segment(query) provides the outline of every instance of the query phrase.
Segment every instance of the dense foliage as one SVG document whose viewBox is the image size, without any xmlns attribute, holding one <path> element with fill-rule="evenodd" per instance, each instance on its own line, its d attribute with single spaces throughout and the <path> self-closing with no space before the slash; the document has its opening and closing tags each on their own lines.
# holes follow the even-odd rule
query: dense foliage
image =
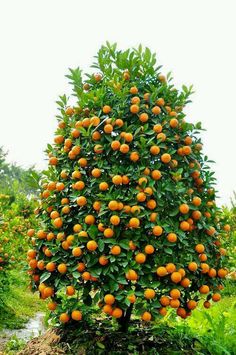
<svg viewBox="0 0 236 355">
<path fill-rule="evenodd" d="M 37 178 L 37 173 L 32 169 L 25 170 L 21 168 L 6 162 L 6 155 L 0 147 L 0 309 L 8 295 L 7 290 L 8 292 L 10 281 L 10 275 L 9 270 L 13 267 L 17 269 L 22 268 L 25 264 L 25 259 L 24 255 L 29 246 L 29 240 L 27 236 L 27 232 L 30 226 L 36 225 L 34 210 L 36 206 L 36 202 L 33 198 L 29 199 L 28 194 L 36 195 L 35 183 L 30 182 Z"/>
<path fill-rule="evenodd" d="M 61 96 L 58 102 L 59 107 L 58 124 L 53 144 L 48 146 L 49 167 L 42 179 L 41 202 L 37 212 L 42 225 L 37 231 L 29 230 L 28 235 L 32 237 L 33 248 L 28 252 L 29 266 L 33 273 L 32 286 L 34 290 L 39 290 L 43 299 L 51 297 L 48 307 L 55 313 L 53 317 L 65 323 L 71 320 L 86 318 L 91 304 L 98 304 L 105 314 L 116 318 L 125 330 L 132 311 L 146 322 L 166 314 L 168 307 L 174 308 L 183 319 L 189 316 L 201 298 L 205 298 L 205 307 L 209 308 L 212 301 L 219 301 L 227 264 L 226 249 L 221 246 L 221 239 L 229 235 L 230 227 L 219 219 L 220 210 L 215 204 L 215 177 L 209 166 L 209 160 L 202 152 L 202 143 L 199 135 L 201 124 L 188 123 L 183 112 L 193 90 L 185 86 L 179 91 L 173 86 L 170 75 L 164 76 L 156 65 L 156 57 L 147 48 L 122 51 L 117 50 L 115 45 L 108 44 L 99 50 L 93 67 L 96 71 L 83 80 L 80 69 L 70 70 L 68 77 L 73 86 L 76 102 L 71 107 L 66 96 Z"/>
</svg>

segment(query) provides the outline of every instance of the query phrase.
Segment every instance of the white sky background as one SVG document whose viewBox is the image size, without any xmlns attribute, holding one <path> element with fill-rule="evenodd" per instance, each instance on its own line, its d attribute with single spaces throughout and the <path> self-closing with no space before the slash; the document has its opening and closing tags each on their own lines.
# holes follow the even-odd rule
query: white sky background
<svg viewBox="0 0 236 355">
<path fill-rule="evenodd" d="M 236 28 L 236 1 L 232 0 L 141 0 L 88 0 L 84 1 L 76 0 L 6 0 L 0 2 L 0 98 L 1 102 L 0 125 L 0 146 L 9 151 L 8 160 L 26 167 L 32 165 L 40 169 L 46 167 L 44 151 L 46 144 L 53 141 L 53 133 L 57 124 L 55 117 L 57 111 L 55 102 L 58 96 L 68 91 L 67 79 L 68 67 L 81 67 L 87 70 L 100 46 L 106 41 L 117 42 L 120 49 L 136 46 L 141 43 L 157 53 L 158 63 L 163 64 L 163 74 L 172 71 L 176 86 L 194 84 L 195 92 L 192 98 L 193 102 L 187 109 L 188 120 L 192 122 L 201 121 L 208 132 L 203 134 L 204 142 L 204 153 L 217 163 L 212 167 L 216 172 L 220 197 L 220 203 L 229 204 L 233 192 L 236 188 L 235 147 L 236 115 L 235 103 L 236 89 L 236 50 L 235 46 Z"/>
</svg>

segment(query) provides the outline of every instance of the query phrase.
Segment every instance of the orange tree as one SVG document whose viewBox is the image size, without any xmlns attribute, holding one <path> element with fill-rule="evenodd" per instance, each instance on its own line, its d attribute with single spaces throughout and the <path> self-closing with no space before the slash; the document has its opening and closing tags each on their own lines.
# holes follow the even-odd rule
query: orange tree
<svg viewBox="0 0 236 355">
<path fill-rule="evenodd" d="M 166 314 L 168 307 L 175 308 L 180 317 L 185 318 L 190 315 L 200 299 L 205 297 L 205 308 L 210 307 L 212 301 L 219 301 L 223 280 L 227 274 L 225 266 L 226 250 L 221 248 L 219 236 L 229 232 L 229 225 L 220 226 L 219 211 L 215 203 L 215 179 L 208 166 L 208 158 L 202 154 L 202 144 L 199 135 L 201 123 L 193 124 L 185 120 L 184 107 L 188 102 L 193 89 L 185 86 L 179 91 L 172 85 L 170 75 L 163 76 L 156 64 L 155 54 L 141 48 L 119 52 L 115 46 L 108 43 L 99 50 L 94 65 L 95 73 L 87 74 L 87 79 L 83 81 L 80 69 L 70 70 L 68 77 L 73 86 L 76 103 L 69 105 L 67 96 L 61 96 L 58 102 L 59 107 L 58 124 L 53 145 L 48 145 L 49 167 L 42 179 L 41 202 L 37 212 L 41 222 L 41 229 L 28 231 L 34 246 L 28 253 L 29 265 L 32 272 L 32 288 L 39 291 L 43 299 L 50 298 L 49 307 L 53 317 L 64 323 L 86 319 L 92 304 L 98 304 L 104 313 L 117 319 L 122 329 L 126 330 L 132 312 L 144 321 L 149 321 Z"/>
</svg>

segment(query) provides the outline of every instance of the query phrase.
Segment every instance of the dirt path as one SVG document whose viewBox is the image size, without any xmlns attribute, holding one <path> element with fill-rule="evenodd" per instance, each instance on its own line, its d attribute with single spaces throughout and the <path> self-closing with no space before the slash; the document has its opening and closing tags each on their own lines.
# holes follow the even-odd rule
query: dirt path
<svg viewBox="0 0 236 355">
<path fill-rule="evenodd" d="M 11 337 L 15 335 L 16 337 L 25 341 L 29 341 L 31 338 L 36 337 L 45 333 L 46 329 L 44 325 L 44 319 L 45 313 L 41 312 L 37 312 L 33 318 L 29 319 L 30 320 L 26 323 L 24 328 L 20 329 L 15 329 L 11 330 L 7 329 L 0 331 L 0 355 L 3 350 L 5 345 Z"/>
</svg>

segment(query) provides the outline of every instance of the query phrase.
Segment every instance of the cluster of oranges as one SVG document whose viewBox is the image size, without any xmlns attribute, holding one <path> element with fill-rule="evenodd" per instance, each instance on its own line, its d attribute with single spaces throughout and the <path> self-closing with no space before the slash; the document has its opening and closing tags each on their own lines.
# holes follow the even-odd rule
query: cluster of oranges
<svg viewBox="0 0 236 355">
<path fill-rule="evenodd" d="M 83 302 L 83 290 L 87 289 L 95 303 L 99 301 L 99 306 L 109 316 L 124 319 L 130 306 L 145 322 L 165 314 L 168 306 L 175 308 L 179 317 L 186 318 L 197 305 L 200 298 L 206 295 L 205 307 L 210 307 L 210 300 L 219 302 L 223 279 L 228 274 L 225 266 L 226 250 L 221 247 L 221 239 L 230 232 L 230 225 L 220 226 L 219 211 L 215 203 L 214 179 L 204 159 L 201 141 L 195 134 L 197 130 L 194 125 L 186 122 L 183 108 L 187 99 L 187 94 L 179 93 L 170 86 L 163 75 L 153 75 L 149 78 L 143 74 L 134 73 L 130 70 L 120 71 L 120 82 L 114 82 L 110 73 L 94 74 L 83 86 L 78 94 L 79 106 L 69 108 L 63 100 L 60 105 L 62 109 L 53 145 L 48 148 L 49 163 L 50 167 L 46 178 L 42 180 L 41 203 L 36 212 L 42 219 L 42 228 L 37 231 L 31 230 L 27 233 L 32 239 L 34 248 L 28 252 L 29 266 L 32 272 L 33 287 L 39 290 L 42 298 L 51 298 L 49 309 L 58 313 L 61 322 L 81 319 L 82 315 L 76 304 L 72 310 L 61 306 L 61 298 L 75 298 Z M 74 83 L 75 87 L 82 84 Z"/>
</svg>

